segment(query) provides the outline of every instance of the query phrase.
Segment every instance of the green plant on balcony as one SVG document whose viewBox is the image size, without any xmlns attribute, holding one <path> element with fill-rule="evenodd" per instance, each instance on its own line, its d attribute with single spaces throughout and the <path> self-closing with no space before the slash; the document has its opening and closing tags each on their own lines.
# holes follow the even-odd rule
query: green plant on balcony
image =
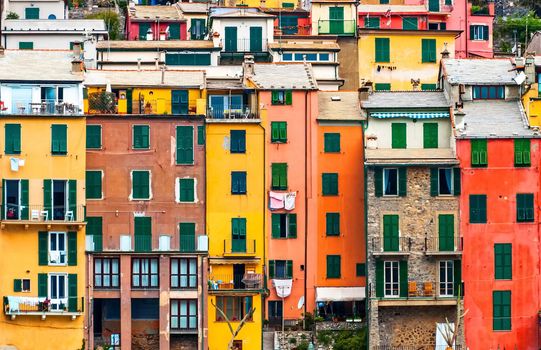
<svg viewBox="0 0 541 350">
<path fill-rule="evenodd" d="M 107 92 L 97 92 L 95 93 L 90 93 L 88 96 L 89 110 L 95 113 L 110 114 L 114 114 L 116 109 L 115 96 L 113 93 Z"/>
<path fill-rule="evenodd" d="M 18 19 L 20 18 L 18 14 L 14 12 L 11 12 L 11 11 L 6 15 L 6 19 Z"/>
</svg>

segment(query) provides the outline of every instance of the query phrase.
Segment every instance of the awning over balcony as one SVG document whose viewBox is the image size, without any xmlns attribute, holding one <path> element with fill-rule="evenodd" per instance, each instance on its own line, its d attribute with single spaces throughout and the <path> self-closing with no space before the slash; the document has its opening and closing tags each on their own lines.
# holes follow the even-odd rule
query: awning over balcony
<svg viewBox="0 0 541 350">
<path fill-rule="evenodd" d="M 321 301 L 325 302 L 328 301 L 353 301 L 362 300 L 366 298 L 365 287 L 316 287 L 316 301 Z"/>
<path fill-rule="evenodd" d="M 374 112 L 370 113 L 370 117 L 385 119 L 392 118 L 401 118 L 422 119 L 446 118 L 450 117 L 450 112 L 419 112 L 401 111 L 399 112 Z"/>
</svg>

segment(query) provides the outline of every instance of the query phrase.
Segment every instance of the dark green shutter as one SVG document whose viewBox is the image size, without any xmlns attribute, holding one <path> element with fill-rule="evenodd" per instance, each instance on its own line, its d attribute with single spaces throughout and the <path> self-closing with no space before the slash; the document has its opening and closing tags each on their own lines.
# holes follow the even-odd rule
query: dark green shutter
<svg viewBox="0 0 541 350">
<path fill-rule="evenodd" d="M 133 88 L 128 88 L 126 91 L 127 110 L 127 114 L 132 114 L 133 112 Z"/>
<path fill-rule="evenodd" d="M 195 223 L 179 223 L 180 246 L 180 251 L 186 252 L 195 251 L 195 244 L 196 240 L 195 235 Z"/>
<path fill-rule="evenodd" d="M 271 227 L 272 225 L 271 236 L 273 238 L 280 238 L 280 214 L 273 213 L 272 215 L 271 213 Z"/>
<path fill-rule="evenodd" d="M 237 27 L 225 27 L 225 45 L 224 50 L 227 52 L 236 52 L 237 50 Z"/>
<path fill-rule="evenodd" d="M 289 227 L 288 238 L 297 238 L 297 214 L 290 214 L 288 215 L 289 223 Z"/>
<path fill-rule="evenodd" d="M 461 193 L 461 172 L 460 168 L 453 168 L 453 194 L 456 195 L 460 195 Z"/>
<path fill-rule="evenodd" d="M 59 155 L 66 154 L 67 152 L 67 125 L 63 124 L 57 124 L 51 126 L 52 139 L 51 146 L 51 153 Z"/>
<path fill-rule="evenodd" d="M 516 222 L 534 222 L 534 194 L 516 194 Z"/>
<path fill-rule="evenodd" d="M 387 63 L 390 62 L 390 39 L 388 38 L 375 38 L 375 62 Z"/>
<path fill-rule="evenodd" d="M 134 170 L 132 173 L 132 199 L 148 199 L 150 196 L 150 189 L 149 185 L 150 177 L 149 171 L 138 171 Z"/>
<path fill-rule="evenodd" d="M 68 311 L 71 312 L 77 312 L 77 303 L 78 299 L 77 292 L 77 274 L 69 274 L 68 277 Z"/>
<path fill-rule="evenodd" d="M 87 223 L 86 235 L 93 235 L 94 251 L 97 252 L 102 251 L 103 247 L 103 236 L 102 221 L 102 217 L 86 217 Z"/>
<path fill-rule="evenodd" d="M 383 215 L 383 248 L 385 252 L 394 251 L 400 251 L 399 240 L 399 215 Z"/>
<path fill-rule="evenodd" d="M 180 115 L 181 114 L 189 114 L 189 94 L 187 90 L 171 90 L 171 100 L 172 114 Z"/>
<path fill-rule="evenodd" d="M 77 220 L 77 181 L 75 180 L 68 180 L 68 198 L 69 210 L 72 211 L 74 220 Z"/>
<path fill-rule="evenodd" d="M 380 260 L 376 260 L 376 297 L 380 298 L 384 297 L 384 261 Z"/>
<path fill-rule="evenodd" d="M 25 19 L 33 19 L 35 20 L 39 19 L 39 15 L 40 9 L 39 7 L 27 7 L 29 8 L 25 8 Z"/>
<path fill-rule="evenodd" d="M 149 147 L 149 131 L 150 127 L 147 125 L 134 125 L 133 128 L 133 142 L 132 147 L 135 149 L 148 149 Z"/>
<path fill-rule="evenodd" d="M 176 161 L 177 159 L 177 164 L 193 164 L 194 160 L 193 151 L 193 126 L 177 126 L 176 134 L 177 150 Z"/>
<path fill-rule="evenodd" d="M 293 261 L 291 260 L 287 260 L 286 263 L 286 277 L 289 278 L 293 278 Z"/>
<path fill-rule="evenodd" d="M 0 217 L 3 221 L 5 218 L 5 214 L 6 210 L 5 205 L 5 199 L 4 201 L 6 194 L 6 180 L 4 179 L 2 179 L 2 187 L 1 206 L 1 212 Z"/>
<path fill-rule="evenodd" d="M 489 40 L 489 27 L 487 26 L 483 26 L 483 40 Z"/>
<path fill-rule="evenodd" d="M 531 165 L 530 146 L 530 139 L 514 139 L 514 144 L 515 152 L 514 157 L 515 167 L 527 167 Z"/>
<path fill-rule="evenodd" d="M 275 261 L 273 260 L 269 260 L 269 277 L 270 279 L 274 278 L 275 274 Z"/>
<path fill-rule="evenodd" d="M 335 152 L 340 152 L 340 134 L 338 133 L 325 133 L 324 136 L 324 152 L 330 153 Z"/>
<path fill-rule="evenodd" d="M 102 195 L 102 175 L 101 171 L 86 171 L 86 199 L 101 199 Z"/>
<path fill-rule="evenodd" d="M 20 154 L 21 150 L 21 124 L 5 124 L 5 154 Z"/>
<path fill-rule="evenodd" d="M 195 198 L 194 188 L 195 186 L 195 180 L 192 178 L 188 178 L 184 179 L 179 179 L 179 201 L 182 202 L 194 202 Z"/>
<path fill-rule="evenodd" d="M 275 90 L 272 90 L 271 93 L 271 104 L 274 105 L 279 104 L 280 102 L 279 91 Z"/>
<path fill-rule="evenodd" d="M 21 196 L 20 202 L 21 204 L 21 219 L 24 220 L 28 220 L 29 218 L 29 180 L 20 180 Z"/>
<path fill-rule="evenodd" d="M 375 196 L 380 198 L 383 194 L 383 169 L 381 168 L 375 168 L 374 171 L 374 178 L 375 192 Z"/>
<path fill-rule="evenodd" d="M 14 292 L 21 292 L 22 290 L 22 280 L 20 279 L 14 279 Z"/>
<path fill-rule="evenodd" d="M 44 266 L 48 265 L 49 260 L 48 257 L 48 232 L 44 231 L 40 231 L 39 233 L 38 231 L 38 265 L 40 266 Z"/>
<path fill-rule="evenodd" d="M 198 137 L 198 145 L 204 145 L 205 143 L 205 126 L 203 125 L 197 127 Z"/>
<path fill-rule="evenodd" d="M 135 252 L 150 252 L 151 250 L 152 243 L 151 239 L 152 235 L 151 221 L 151 217 L 134 217 L 134 222 Z"/>
<path fill-rule="evenodd" d="M 403 167 L 398 169 L 399 185 L 398 193 L 399 191 L 399 196 L 406 196 L 407 194 L 407 168 Z"/>
<path fill-rule="evenodd" d="M 39 273 L 38 276 L 38 297 L 41 298 L 47 298 L 48 296 L 48 277 L 47 273 Z"/>
<path fill-rule="evenodd" d="M 77 264 L 77 232 L 73 232 L 72 231 L 68 232 L 68 265 L 71 266 L 76 266 Z"/>
<path fill-rule="evenodd" d="M 438 217 L 438 251 L 454 251 L 454 214 L 440 214 Z"/>
<path fill-rule="evenodd" d="M 288 105 L 292 105 L 292 92 L 291 90 L 287 90 L 284 92 L 285 96 L 285 104 Z"/>
<path fill-rule="evenodd" d="M 52 220 L 52 180 L 46 179 L 43 180 L 44 188 L 44 210 L 47 211 L 49 220 Z"/>
<path fill-rule="evenodd" d="M 139 23 L 139 40 L 146 40 L 147 38 L 147 33 L 150 28 L 150 23 Z"/>
<path fill-rule="evenodd" d="M 430 168 L 430 195 L 433 196 L 438 196 L 439 194 L 439 169 L 437 168 Z"/>
<path fill-rule="evenodd" d="M 408 264 L 407 260 L 401 260 L 399 264 L 400 275 L 400 279 L 399 283 L 400 287 L 400 297 L 408 297 Z"/>
<path fill-rule="evenodd" d="M 429 0 L 429 11 L 432 12 L 439 12 L 440 10 L 440 0 Z"/>
<path fill-rule="evenodd" d="M 499 330 L 497 331 L 507 330 L 511 330 L 512 325 L 511 322 L 511 291 L 493 291 L 493 330 Z"/>
<path fill-rule="evenodd" d="M 406 123 L 393 123 L 391 124 L 392 132 L 392 148 L 403 149 L 407 147 Z"/>
<path fill-rule="evenodd" d="M 272 166 L 272 189 L 279 190 L 287 190 L 288 185 L 287 176 L 287 164 L 285 163 L 272 163 L 271 168 Z"/>
<path fill-rule="evenodd" d="M 176 40 L 180 39 L 180 24 L 178 23 L 170 23 L 169 26 L 169 39 L 176 39 Z"/>
<path fill-rule="evenodd" d="M 470 204 L 470 223 L 487 223 L 487 218 L 486 195 L 470 195 L 469 206 Z"/>
<path fill-rule="evenodd" d="M 100 149 L 101 147 L 101 126 L 99 125 L 87 125 L 86 128 L 86 148 L 89 149 Z"/>
<path fill-rule="evenodd" d="M 422 39 L 422 62 L 425 63 L 435 63 L 436 61 L 436 40 L 434 39 Z"/>
<path fill-rule="evenodd" d="M 250 52 L 260 52 L 263 50 L 262 41 L 262 27 L 250 27 L 249 31 L 250 39 Z"/>
<path fill-rule="evenodd" d="M 423 126 L 423 148 L 438 148 L 438 123 L 424 123 Z"/>
<path fill-rule="evenodd" d="M 19 42 L 19 49 L 22 50 L 33 50 L 34 46 L 34 43 L 32 42 Z"/>
<path fill-rule="evenodd" d="M 471 163 L 472 167 L 483 167 L 487 166 L 488 162 L 487 147 L 487 139 L 478 139 L 476 140 L 471 140 Z"/>
<path fill-rule="evenodd" d="M 417 30 L 418 28 L 418 21 L 417 17 L 403 17 L 402 19 L 403 23 L 402 28 L 404 30 Z"/>
<path fill-rule="evenodd" d="M 459 289 L 461 288 L 462 282 L 461 264 L 461 260 L 454 260 L 454 295 L 458 297 Z M 460 290 L 460 296 L 464 296 L 463 290 Z"/>
</svg>

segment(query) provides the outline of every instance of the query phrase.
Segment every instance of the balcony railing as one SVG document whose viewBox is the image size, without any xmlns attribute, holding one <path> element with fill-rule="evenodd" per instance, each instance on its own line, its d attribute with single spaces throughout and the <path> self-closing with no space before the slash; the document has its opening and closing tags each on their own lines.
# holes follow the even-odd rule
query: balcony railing
<svg viewBox="0 0 541 350">
<path fill-rule="evenodd" d="M 61 299 L 51 299 L 43 297 L 15 296 L 3 296 L 3 305 L 4 313 L 13 319 L 17 316 L 26 315 L 30 316 L 35 315 L 40 316 L 44 318 L 48 316 L 70 316 L 74 318 L 83 314 L 84 312 L 84 297 L 68 297 Z"/>
<path fill-rule="evenodd" d="M 429 237 L 425 238 L 425 252 L 428 254 L 437 254 L 456 253 L 460 253 L 462 250 L 462 244 L 463 242 L 462 237 L 457 236 L 451 237 L 442 237 L 436 236 L 434 237 Z"/>
<path fill-rule="evenodd" d="M 74 115 L 81 114 L 82 110 L 75 104 L 59 100 L 43 99 L 37 102 L 29 102 L 28 100 L 14 101 L 11 110 L 11 114 L 38 115 Z M 0 111 L 2 113 L 10 114 L 7 109 L 4 111 Z"/>
<path fill-rule="evenodd" d="M 254 53 L 265 52 L 267 51 L 267 47 L 268 40 L 252 40 L 248 38 L 242 38 L 235 40 L 222 39 L 221 42 L 224 52 Z"/>
<path fill-rule="evenodd" d="M 212 274 L 209 278 L 208 284 L 209 290 L 259 290 L 263 288 L 263 278 L 262 274 L 256 273 L 246 273 L 242 274 Z"/>
<path fill-rule="evenodd" d="M 114 114 L 118 113 L 117 106 L 117 99 L 115 93 L 111 92 L 98 92 L 94 93 L 88 93 L 88 114 Z"/>
<path fill-rule="evenodd" d="M 88 114 L 166 114 L 185 114 L 196 113 L 197 100 L 190 100 L 184 103 L 173 104 L 172 100 L 168 99 L 137 99 L 131 101 L 131 106 L 128 106 L 128 101 L 124 99 L 124 104 L 118 101 L 116 95 L 111 92 L 99 92 L 89 94 L 88 99 Z"/>
<path fill-rule="evenodd" d="M 274 34 L 275 36 L 286 35 L 311 35 L 311 26 L 309 25 L 299 25 L 297 26 L 275 26 L 274 29 Z"/>
<path fill-rule="evenodd" d="M 356 28 L 356 20 L 338 20 L 330 19 L 328 20 L 318 20 L 318 34 L 347 35 L 354 35 Z"/>
<path fill-rule="evenodd" d="M 372 251 L 374 255 L 381 254 L 391 255 L 394 254 L 408 254 L 411 250 L 412 242 L 412 238 L 408 237 L 373 237 L 370 242 Z"/>
<path fill-rule="evenodd" d="M 376 350 L 445 350 L 449 348 L 449 347 L 445 345 L 440 345 L 430 344 L 428 345 L 401 345 L 397 346 L 391 345 L 375 345 L 370 348 Z M 462 346 L 458 345 L 454 345 L 451 349 L 458 350 L 463 350 Z"/>
<path fill-rule="evenodd" d="M 180 235 L 180 251 L 183 252 L 195 252 L 196 250 L 197 240 L 197 236 Z"/>
<path fill-rule="evenodd" d="M 151 252 L 152 250 L 152 236 L 150 235 L 134 235 L 134 252 Z"/>
<path fill-rule="evenodd" d="M 486 15 L 490 15 L 490 9 L 488 5 L 472 5 L 471 10 L 471 15 L 477 16 L 479 15 L 483 16 Z"/>
<path fill-rule="evenodd" d="M 248 105 L 232 105 L 228 108 L 214 106 L 207 108 L 207 118 L 214 119 L 222 119 L 226 120 L 237 119 L 257 119 L 259 114 Z"/>
<path fill-rule="evenodd" d="M 256 252 L 256 240 L 237 239 L 239 240 L 224 240 L 223 246 L 224 248 L 224 254 L 235 255 L 254 255 Z"/>
<path fill-rule="evenodd" d="M 26 206 L 15 204 L 5 204 L 7 205 L 0 206 L 1 210 L 3 224 L 16 223 L 24 222 L 25 223 L 51 223 L 82 222 L 84 221 L 85 211 L 84 206 L 80 205 L 76 206 L 55 206 L 31 205 Z"/>
</svg>

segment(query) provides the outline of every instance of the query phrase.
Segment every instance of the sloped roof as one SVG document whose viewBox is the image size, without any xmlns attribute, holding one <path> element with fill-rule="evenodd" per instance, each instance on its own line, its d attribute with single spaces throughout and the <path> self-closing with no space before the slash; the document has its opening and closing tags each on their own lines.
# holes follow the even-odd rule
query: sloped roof
<svg viewBox="0 0 541 350">
<path fill-rule="evenodd" d="M 341 121 L 360 121 L 364 119 L 361 115 L 358 93 L 353 91 L 319 91 L 318 93 L 319 113 L 317 117 L 318 120 Z"/>
<path fill-rule="evenodd" d="M 104 20 L 100 19 L 65 19 L 43 20 L 18 20 L 4 20 L 2 23 L 3 29 L 2 34 L 8 34 L 14 31 L 28 31 L 51 32 L 83 32 L 81 33 L 90 32 L 97 32 L 103 34 L 108 34 Z"/>
<path fill-rule="evenodd" d="M 143 50 L 148 49 L 207 49 L 215 49 L 219 50 L 220 48 L 215 48 L 212 41 L 204 40 L 162 40 L 158 41 L 134 40 L 130 40 L 114 41 L 111 40 L 107 41 L 97 41 L 96 46 L 97 50 L 118 49 L 139 49 Z"/>
<path fill-rule="evenodd" d="M 377 4 L 360 4 L 358 7 L 358 13 L 386 13 L 389 9 L 392 15 L 396 15 L 399 13 L 426 13 L 428 12 L 426 7 L 422 5 L 407 5 Z"/>
<path fill-rule="evenodd" d="M 206 13 L 209 11 L 209 7 L 207 3 L 191 2 L 190 3 L 184 2 L 179 2 L 176 4 L 182 13 Z"/>
<path fill-rule="evenodd" d="M 22 50 L 5 50 L 5 56 L 0 58 L 0 82 L 14 81 L 35 82 L 53 81 L 80 82 L 84 79 L 82 74 L 71 73 L 73 56 L 71 51 Z"/>
<path fill-rule="evenodd" d="M 298 63 L 274 64 L 255 64 L 254 69 L 255 74 L 251 76 L 247 77 L 257 88 L 269 90 L 278 89 L 311 90 L 317 90 L 318 86 L 310 64 Z"/>
<path fill-rule="evenodd" d="M 162 84 L 162 72 L 159 70 L 144 70 L 140 71 L 134 70 L 88 70 L 85 75 L 84 85 L 89 86 L 105 86 L 110 83 L 113 86 L 123 86 L 128 87 L 139 86 L 162 87 L 172 87 L 195 88 L 203 89 L 205 86 L 205 75 L 204 71 L 165 70 L 164 75 L 164 81 Z"/>
<path fill-rule="evenodd" d="M 369 96 L 368 100 L 361 102 L 362 107 L 367 109 L 376 108 L 424 108 L 428 109 L 443 108 L 449 108 L 450 104 L 445 97 L 443 91 L 387 91 L 383 92 L 375 92 L 370 95 Z"/>
<path fill-rule="evenodd" d="M 257 11 L 247 11 L 244 9 L 235 9 L 232 11 L 219 13 L 215 13 L 211 14 L 211 17 L 216 18 L 235 18 L 239 17 L 248 18 L 274 18 L 277 16 Z"/>
<path fill-rule="evenodd" d="M 541 31 L 536 31 L 538 32 L 535 32 L 530 41 L 525 51 L 525 53 L 532 52 L 534 52 L 535 56 L 541 56 Z"/>
<path fill-rule="evenodd" d="M 443 72 L 447 77 L 448 81 L 452 84 L 479 85 L 517 85 L 513 78 L 517 75 L 511 60 L 507 59 L 442 59 Z"/>
<path fill-rule="evenodd" d="M 161 20 L 185 20 L 181 12 L 177 6 L 173 5 L 171 6 L 136 6 L 130 7 L 128 12 L 131 19 L 134 20 L 154 20 L 158 18 Z"/>
</svg>

